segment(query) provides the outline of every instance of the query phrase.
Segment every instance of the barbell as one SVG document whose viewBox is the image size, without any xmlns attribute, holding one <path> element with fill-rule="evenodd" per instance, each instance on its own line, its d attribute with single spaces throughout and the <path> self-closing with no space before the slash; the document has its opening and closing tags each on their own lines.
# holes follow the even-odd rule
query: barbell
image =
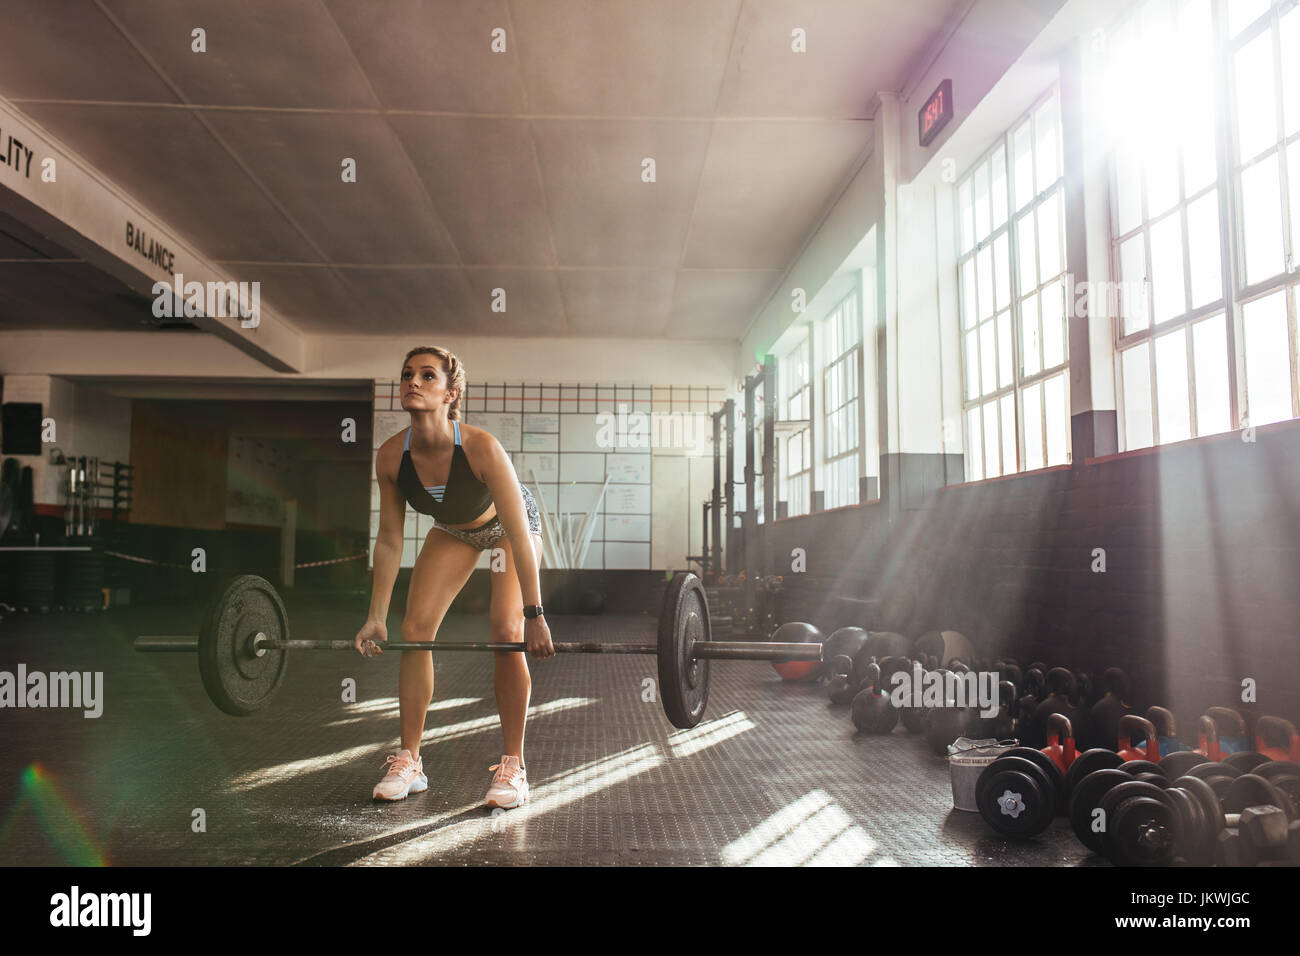
<svg viewBox="0 0 1300 956">
<path fill-rule="evenodd" d="M 354 650 L 353 640 L 291 640 L 287 610 L 273 585 L 260 576 L 238 575 L 205 610 L 198 636 L 139 636 L 133 646 L 140 652 L 197 652 L 201 680 L 209 697 L 221 711 L 236 716 L 248 716 L 265 708 L 283 681 L 289 651 L 322 650 Z M 709 698 L 710 660 L 821 661 L 822 644 L 710 640 L 709 614 L 702 583 L 693 572 L 675 574 L 666 588 L 656 643 L 552 642 L 557 653 L 632 654 L 657 656 L 660 695 L 668 720 L 681 730 L 696 726 L 702 718 Z M 525 652 L 524 643 L 451 643 L 447 642 L 384 642 L 384 651 L 485 652 Z"/>
</svg>

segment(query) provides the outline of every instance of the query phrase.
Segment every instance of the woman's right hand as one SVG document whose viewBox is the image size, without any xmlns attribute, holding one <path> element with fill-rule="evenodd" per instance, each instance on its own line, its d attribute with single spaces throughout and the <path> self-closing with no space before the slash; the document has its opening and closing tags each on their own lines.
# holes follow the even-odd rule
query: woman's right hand
<svg viewBox="0 0 1300 956">
<path fill-rule="evenodd" d="M 383 654 L 381 644 L 387 640 L 386 633 L 386 625 L 383 621 L 368 619 L 354 638 L 354 646 L 363 657 L 371 657 Z"/>
</svg>

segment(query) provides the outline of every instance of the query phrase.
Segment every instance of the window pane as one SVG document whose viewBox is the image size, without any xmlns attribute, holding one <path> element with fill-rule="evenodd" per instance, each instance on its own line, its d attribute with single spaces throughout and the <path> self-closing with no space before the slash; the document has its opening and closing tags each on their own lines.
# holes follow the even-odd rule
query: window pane
<svg viewBox="0 0 1300 956">
<path fill-rule="evenodd" d="M 1282 57 L 1282 93 L 1285 113 L 1284 120 L 1285 133 L 1288 137 L 1300 128 L 1300 8 L 1294 8 L 1281 18 L 1280 34 Z"/>
<path fill-rule="evenodd" d="M 990 232 L 989 170 L 988 163 L 981 163 L 974 172 L 974 204 L 976 241 L 982 241 Z"/>
<path fill-rule="evenodd" d="M 1147 216 L 1154 218 L 1173 208 L 1179 200 L 1178 143 L 1174 137 L 1159 132 L 1146 137 L 1144 144 L 1144 159 L 1147 193 Z"/>
<path fill-rule="evenodd" d="M 1010 310 L 999 313 L 997 320 L 999 381 L 999 387 L 1005 387 L 1012 384 L 1013 370 L 1013 345 L 1011 333 L 1011 319 Z"/>
<path fill-rule="evenodd" d="M 1190 119 L 1182 131 L 1184 184 L 1187 197 L 1193 195 L 1211 184 L 1217 177 L 1217 161 L 1214 137 L 1214 114 L 1212 108 L 1207 109 Z M 1207 90 L 1189 95 L 1197 105 L 1214 103 L 1212 83 L 1206 83 Z M 1207 77 L 1212 78 L 1213 74 L 1209 71 L 1205 71 Z"/>
<path fill-rule="evenodd" d="M 998 406 L 996 401 L 991 401 L 983 406 L 983 417 L 985 466 L 988 477 L 995 477 L 1003 473 L 999 458 Z"/>
<path fill-rule="evenodd" d="M 1231 427 L 1229 419 L 1228 364 L 1226 334 L 1223 315 L 1219 315 L 1192 326 L 1196 401 L 1197 433 L 1203 435 L 1226 431 Z"/>
<path fill-rule="evenodd" d="M 1278 176 L 1277 153 L 1241 173 L 1246 282 L 1253 284 L 1276 275 L 1283 270 L 1283 251 L 1280 188 Z"/>
<path fill-rule="evenodd" d="M 1156 324 L 1187 312 L 1184 282 L 1184 267 L 1180 216 L 1176 212 L 1151 227 L 1150 235 L 1152 267 L 1152 292 L 1154 320 Z"/>
<path fill-rule="evenodd" d="M 1234 37 L 1254 22 L 1267 11 L 1270 5 L 1270 0 L 1232 0 L 1227 4 L 1228 8 L 1230 35 Z"/>
<path fill-rule="evenodd" d="M 1149 295 L 1139 294 L 1139 290 L 1145 290 L 1146 272 L 1145 237 L 1140 233 L 1127 240 L 1121 247 L 1120 253 L 1121 267 L 1121 277 L 1124 283 L 1123 308 L 1124 313 L 1123 334 L 1127 335 L 1146 329 L 1149 325 Z"/>
<path fill-rule="evenodd" d="M 1058 189 L 1055 194 L 1041 205 L 1038 210 L 1039 265 L 1040 271 L 1039 284 L 1061 273 L 1064 268 L 1062 253 L 1061 220 L 1062 192 Z"/>
<path fill-rule="evenodd" d="M 1216 101 L 1215 72 L 1211 67 L 1180 70 L 1179 83 L 1182 89 L 1175 121 L 1183 147 L 1182 152 L 1185 196 L 1190 196 L 1211 183 L 1217 176 L 1215 140 L 1216 116 L 1214 105 Z M 1191 0 L 1181 5 L 1178 46 L 1183 63 L 1212 65 L 1215 59 L 1214 39 L 1210 0 Z"/>
<path fill-rule="evenodd" d="M 1139 225 L 1142 220 L 1140 191 L 1141 187 L 1140 172 L 1130 140 L 1121 140 L 1115 147 L 1115 160 L 1116 170 L 1118 234 L 1123 235 Z"/>
<path fill-rule="evenodd" d="M 1148 361 L 1148 343 L 1144 343 L 1122 352 L 1121 365 L 1123 388 L 1126 450 L 1147 447 L 1153 444 L 1152 421 L 1151 416 L 1150 373 Z"/>
<path fill-rule="evenodd" d="M 1005 147 L 999 146 L 992 155 L 992 183 L 993 227 L 998 228 L 1006 222 L 1008 214 L 1008 186 L 1006 172 L 1006 154 Z"/>
<path fill-rule="evenodd" d="M 972 331 L 965 334 L 966 366 L 966 380 L 965 393 L 967 401 L 979 396 L 979 367 L 978 344 L 978 332 Z"/>
<path fill-rule="evenodd" d="M 958 214 L 960 222 L 961 250 L 962 254 L 968 251 L 975 245 L 973 226 L 973 210 L 971 190 L 971 182 L 968 177 L 958 186 Z"/>
<path fill-rule="evenodd" d="M 1034 231 L 1034 217 L 1032 213 L 1026 213 L 1017 221 L 1018 269 L 1019 290 L 1035 289 L 1038 284 L 1035 260 L 1036 242 Z"/>
<path fill-rule="evenodd" d="M 1059 280 L 1043 290 L 1042 297 L 1042 322 L 1043 362 L 1044 368 L 1051 368 L 1063 364 L 1065 360 L 1065 319 L 1064 280 Z"/>
<path fill-rule="evenodd" d="M 969 480 L 979 480 L 983 478 L 982 457 L 982 437 L 979 407 L 967 410 L 967 445 L 968 453 L 965 460 Z"/>
<path fill-rule="evenodd" d="M 1285 289 L 1265 297 L 1248 303 L 1243 308 L 1247 389 L 1248 420 L 1250 425 L 1256 426 L 1291 418 L 1291 379 Z"/>
<path fill-rule="evenodd" d="M 1014 161 L 1013 174 L 1015 197 L 1015 209 L 1019 210 L 1029 203 L 1035 196 L 1033 177 L 1033 164 L 1030 121 L 1026 120 L 1013 134 L 1013 149 Z"/>
<path fill-rule="evenodd" d="M 1291 267 L 1295 268 L 1300 257 L 1300 142 L 1290 144 L 1287 151 L 1288 157 L 1288 187 L 1290 194 L 1291 226 Z M 1295 9 L 1300 10 L 1300 6 Z"/>
<path fill-rule="evenodd" d="M 1036 383 L 1024 389 L 1022 399 L 1024 422 L 1025 459 L 1024 466 L 1027 471 L 1045 466 L 1044 445 L 1042 432 L 1041 383 Z"/>
<path fill-rule="evenodd" d="M 962 280 L 962 299 L 961 303 L 963 323 L 964 328 L 972 328 L 978 320 L 975 284 L 975 263 L 973 258 L 964 261 L 961 266 Z"/>
<path fill-rule="evenodd" d="M 992 246 L 995 275 L 995 308 L 1001 310 L 1006 308 L 1010 300 L 1010 258 L 1008 234 L 1004 232 L 996 238 Z M 1300 156 L 1300 149 L 1296 152 Z"/>
<path fill-rule="evenodd" d="M 1187 220 L 1192 293 L 1192 308 L 1197 308 L 1218 299 L 1222 293 L 1218 199 L 1217 190 L 1212 190 L 1203 197 L 1187 206 Z"/>
<path fill-rule="evenodd" d="M 996 348 L 994 338 L 994 323 L 990 321 L 980 326 L 981 360 L 982 375 L 981 380 L 981 395 L 996 390 Z"/>
<path fill-rule="evenodd" d="M 1037 193 L 1049 188 L 1059 177 L 1061 161 L 1059 146 L 1059 110 L 1056 97 L 1052 95 L 1036 112 L 1034 118 L 1036 137 Z"/>
<path fill-rule="evenodd" d="M 976 254 L 977 268 L 978 315 L 981 320 L 992 316 L 994 312 L 993 301 L 992 252 L 991 246 L 986 246 Z"/>
<path fill-rule="evenodd" d="M 1276 123 L 1277 94 L 1271 31 L 1265 30 L 1237 51 L 1234 61 L 1235 72 L 1239 159 L 1245 161 L 1256 156 L 1276 143 L 1279 139 Z"/>
<path fill-rule="evenodd" d="M 1002 439 L 1002 459 L 1004 471 L 1009 473 L 1015 471 L 1017 458 L 1015 418 L 1015 394 L 1007 394 L 1001 398 L 1000 404 Z"/>
<path fill-rule="evenodd" d="M 1185 329 L 1179 329 L 1175 332 L 1156 338 L 1155 345 L 1157 407 L 1157 419 L 1161 444 L 1184 440 L 1191 437 L 1190 412 L 1188 391 Z"/>
<path fill-rule="evenodd" d="M 1031 376 L 1037 374 L 1042 368 L 1040 355 L 1038 299 L 1036 295 L 1032 295 L 1021 301 L 1022 333 L 1021 339 L 1023 376 Z"/>
<path fill-rule="evenodd" d="M 1067 429 L 1068 425 L 1067 403 L 1065 391 L 1067 377 L 1063 374 L 1048 379 L 1044 384 L 1044 410 L 1047 444 L 1047 465 L 1063 464 L 1067 461 L 1068 443 Z"/>
</svg>

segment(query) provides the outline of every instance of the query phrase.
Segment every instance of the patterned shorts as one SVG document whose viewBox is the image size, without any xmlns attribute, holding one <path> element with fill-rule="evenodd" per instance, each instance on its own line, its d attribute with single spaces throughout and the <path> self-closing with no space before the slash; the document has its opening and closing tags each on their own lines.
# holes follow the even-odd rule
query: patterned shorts
<svg viewBox="0 0 1300 956">
<path fill-rule="evenodd" d="M 496 515 L 490 521 L 479 527 L 471 529 L 458 529 L 450 528 L 434 520 L 433 524 L 435 528 L 460 540 L 481 551 L 490 549 L 507 534 Z M 525 505 L 529 532 L 541 536 L 541 521 L 538 506 L 532 492 L 520 482 L 520 487 Z"/>
</svg>

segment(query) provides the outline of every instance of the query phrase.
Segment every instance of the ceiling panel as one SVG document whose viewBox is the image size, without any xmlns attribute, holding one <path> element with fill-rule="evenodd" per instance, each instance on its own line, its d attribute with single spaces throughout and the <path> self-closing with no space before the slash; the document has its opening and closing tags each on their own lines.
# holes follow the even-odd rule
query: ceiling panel
<svg viewBox="0 0 1300 956">
<path fill-rule="evenodd" d="M 388 118 L 419 178 L 451 235 L 462 262 L 468 265 L 542 266 L 555 264 L 546 201 L 529 123 L 525 120 L 467 117 L 438 117 L 395 115 Z"/>
<path fill-rule="evenodd" d="M 664 121 L 622 122 L 572 120 L 537 120 L 534 124 L 559 264 L 569 266 L 608 266 L 677 268 L 708 143 L 710 122 L 673 123 Z M 643 159 L 653 159 L 656 181 L 642 182 Z"/>
<path fill-rule="evenodd" d="M 320 261 L 312 247 L 232 161 L 230 156 L 188 110 L 167 108 L 48 104 L 28 104 L 24 110 L 138 200 L 205 254 L 219 260 Z"/>
<path fill-rule="evenodd" d="M 511 10 L 503 0 L 326 0 L 326 4 L 383 106 L 388 109 L 448 111 L 458 113 L 526 113 L 530 107 L 518 65 L 518 48 L 531 42 L 511 31 Z M 492 30 L 506 29 L 505 52 L 492 52 Z"/>
<path fill-rule="evenodd" d="M 330 262 L 366 264 L 441 264 L 457 262 L 456 251 L 422 184 L 384 118 L 375 115 L 224 111 L 207 114 L 208 121 L 257 180 L 272 194 Z M 343 160 L 355 160 L 356 181 L 343 181 Z"/>
<path fill-rule="evenodd" d="M 537 115 L 652 117 L 713 117 L 741 0 L 654 0 L 653 4 L 635 0 L 532 0 L 510 6 L 521 39 L 521 67 L 528 93 L 528 108 Z"/>
<path fill-rule="evenodd" d="M 669 338 L 698 339 L 738 339 L 743 336 L 754 314 L 765 302 L 780 274 L 776 272 L 682 270 L 678 274 L 671 314 L 665 332 Z"/>
<path fill-rule="evenodd" d="M 718 122 L 715 126 L 696 203 L 684 265 L 700 268 L 783 268 L 797 252 L 803 239 L 852 172 L 864 149 L 863 121 L 753 121 L 742 123 Z"/>
<path fill-rule="evenodd" d="M 103 0 L 107 9 L 191 103 L 266 107 L 365 108 L 378 106 L 363 72 L 350 53 L 349 45 L 326 8 L 317 0 L 155 0 Z M 194 52 L 191 33 L 196 26 L 205 30 L 205 52 Z"/>
<path fill-rule="evenodd" d="M 174 103 L 180 100 L 117 27 L 88 0 L 0 0 L 0 94 L 10 98 L 166 103 Z"/>
<path fill-rule="evenodd" d="M 664 334 L 671 307 L 676 274 L 673 270 L 610 269 L 561 270 L 559 277 L 570 329 L 575 334 L 585 336 L 657 337 Z"/>
</svg>

